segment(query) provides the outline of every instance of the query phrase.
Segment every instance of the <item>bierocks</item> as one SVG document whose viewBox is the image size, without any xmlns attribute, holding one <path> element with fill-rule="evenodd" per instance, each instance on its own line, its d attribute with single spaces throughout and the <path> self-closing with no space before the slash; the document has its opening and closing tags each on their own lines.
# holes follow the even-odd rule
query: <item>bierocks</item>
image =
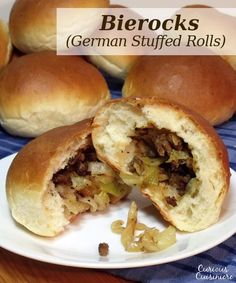
<svg viewBox="0 0 236 283">
<path fill-rule="evenodd" d="M 0 52 L 0 71 L 1 71 L 3 67 L 7 65 L 9 61 L 11 56 L 12 48 L 11 41 L 8 29 L 8 27 L 0 18 L 0 47 L 1 45 Z"/>
<path fill-rule="evenodd" d="M 236 56 L 231 54 L 234 54 L 235 46 L 235 40 L 233 35 L 235 31 L 235 26 L 236 22 L 235 17 L 226 13 L 220 9 L 218 10 L 210 6 L 204 5 L 189 5 L 184 7 L 185 9 L 180 10 L 182 16 L 187 18 L 191 15 L 192 18 L 199 17 L 200 15 L 201 28 L 196 31 L 195 35 L 200 38 L 204 36 L 211 31 L 211 34 L 215 35 L 219 34 L 223 34 L 226 38 L 230 39 L 230 43 L 224 49 L 223 55 L 214 48 L 213 50 L 230 64 L 235 71 L 236 69 Z M 204 12 L 199 15 L 199 10 L 201 8 L 205 9 Z M 191 10 L 187 11 L 189 10 L 185 8 L 190 8 Z M 195 12 L 194 8 L 198 8 Z M 216 23 L 221 23 L 218 25 L 214 24 Z M 206 9 L 209 8 L 209 13 Z M 183 38 L 185 36 L 183 32 Z M 207 47 L 210 48 L 212 47 Z"/>
<path fill-rule="evenodd" d="M 59 0 L 55 1 L 41 0 L 16 0 L 11 11 L 9 24 L 13 45 L 24 53 L 29 53 L 47 50 L 56 50 L 56 8 L 104 8 L 109 7 L 109 0 Z M 76 27 L 78 32 L 82 32 L 93 24 L 93 18 L 87 20 L 83 27 Z"/>
<path fill-rule="evenodd" d="M 124 80 L 127 74 L 132 66 L 137 60 L 140 57 L 136 55 L 92 55 L 88 56 L 89 61 L 91 62 L 99 68 L 112 77 L 118 78 L 119 79 Z M 111 6 L 110 4 L 111 11 L 115 11 L 116 8 L 127 8 L 127 7 L 120 5 L 116 4 L 112 4 Z M 106 37 L 114 37 L 114 32 L 113 30 L 111 31 L 106 31 Z M 135 13 L 131 11 L 127 12 L 126 10 L 126 14 L 131 13 Z M 128 32 L 125 37 L 127 38 L 130 36 Z M 121 35 L 124 36 L 124 33 Z"/>
<path fill-rule="evenodd" d="M 93 117 L 96 112 L 106 101 L 110 99 L 110 94 L 105 80 L 98 70 L 80 57 L 76 56 L 58 56 L 52 50 L 30 54 L 16 58 L 7 66 L 0 76 L 0 123 L 3 128 L 11 134 L 26 137 L 35 137 L 55 127 L 72 124 L 85 119 Z"/>
<path fill-rule="evenodd" d="M 122 91 L 124 97 L 139 97 L 143 98 L 153 96 L 160 98 L 168 99 L 171 101 L 179 103 L 197 112 L 201 115 L 213 125 L 216 125 L 228 120 L 234 113 L 236 109 L 236 73 L 230 65 L 219 56 L 144 56 L 136 62 L 136 63 L 131 69 L 127 77 Z"/>
<path fill-rule="evenodd" d="M 138 58 L 138 56 L 134 55 L 92 55 L 90 56 L 89 57 L 89 61 L 99 68 L 112 77 L 122 80 L 126 78 L 127 74 Z"/>
<path fill-rule="evenodd" d="M 165 219 L 180 230 L 190 232 L 202 230 L 218 221 L 224 198 L 229 188 L 230 172 L 227 151 L 223 143 L 215 131 L 206 120 L 196 113 L 175 103 L 153 97 L 154 98 L 131 98 L 111 101 L 99 110 L 93 122 L 92 139 L 99 158 L 120 172 L 120 176 L 126 184 L 139 187 L 144 196 L 148 197 L 157 208 Z"/>
<path fill-rule="evenodd" d="M 8 171 L 6 185 L 8 201 L 12 215 L 16 221 L 32 232 L 38 235 L 52 237 L 57 235 L 65 229 L 66 227 L 75 217 L 84 212 L 104 211 L 109 205 L 117 202 L 128 194 L 130 190 L 128 186 L 124 184 L 111 168 L 98 160 L 96 153 L 91 140 L 91 120 L 85 120 L 85 121 L 69 126 L 60 127 L 52 130 L 35 139 L 28 144 L 17 154 Z"/>
</svg>

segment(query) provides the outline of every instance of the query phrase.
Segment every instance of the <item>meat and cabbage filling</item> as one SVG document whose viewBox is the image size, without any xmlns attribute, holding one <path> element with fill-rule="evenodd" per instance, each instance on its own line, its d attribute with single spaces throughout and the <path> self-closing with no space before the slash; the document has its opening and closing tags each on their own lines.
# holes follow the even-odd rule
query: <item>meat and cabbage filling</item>
<svg viewBox="0 0 236 283">
<path fill-rule="evenodd" d="M 60 170 L 53 175 L 52 181 L 54 184 L 57 191 L 64 202 L 65 215 L 69 218 L 74 215 L 87 211 L 91 211 L 92 212 L 104 210 L 110 203 L 115 203 L 128 194 L 129 190 L 130 190 L 128 186 L 124 184 L 122 180 L 117 176 L 111 168 L 98 160 L 95 150 L 91 143 L 78 150 L 76 154 L 71 158 L 69 160 L 65 168 Z"/>
<path fill-rule="evenodd" d="M 137 128 L 134 135 L 131 137 L 135 146 L 135 156 L 129 164 L 128 166 L 129 172 L 133 173 L 132 176 L 128 175 L 120 175 L 126 183 L 141 186 L 145 185 L 159 190 L 164 197 L 167 204 L 173 207 L 177 206 L 178 202 L 188 189 L 191 184 L 198 182 L 194 171 L 194 162 L 192 154 L 188 144 L 184 142 L 182 138 L 178 137 L 175 133 L 165 129 L 158 129 L 152 126 L 145 128 Z"/>
</svg>

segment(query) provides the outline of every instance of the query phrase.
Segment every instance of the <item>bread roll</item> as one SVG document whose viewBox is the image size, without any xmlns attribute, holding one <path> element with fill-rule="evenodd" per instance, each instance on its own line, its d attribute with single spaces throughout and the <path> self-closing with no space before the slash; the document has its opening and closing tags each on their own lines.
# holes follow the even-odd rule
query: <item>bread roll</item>
<svg viewBox="0 0 236 283">
<path fill-rule="evenodd" d="M 236 72 L 236 55 L 229 55 L 227 56 L 222 56 L 232 67 Z"/>
<path fill-rule="evenodd" d="M 8 27 L 0 18 L 0 71 L 4 66 L 8 64 L 9 61 L 11 56 L 12 48 L 10 37 L 8 29 Z"/>
<path fill-rule="evenodd" d="M 112 77 L 118 78 L 119 79 L 124 80 L 128 72 L 132 66 L 137 60 L 140 57 L 136 55 L 96 55 L 92 56 L 88 56 L 90 62 L 91 62 L 95 65 L 100 69 L 104 71 Z M 115 8 L 123 9 L 121 8 L 128 8 L 124 6 L 116 4 L 111 4 L 110 7 L 113 12 Z M 114 30 L 110 31 L 106 31 L 106 36 L 110 38 L 114 38 Z M 126 35 L 126 39 L 129 35 L 129 33 L 126 34 L 125 35 L 123 31 L 122 36 Z M 132 16 L 133 11 L 130 11 L 130 12 Z M 119 36 L 118 33 L 117 36 Z"/>
<path fill-rule="evenodd" d="M 182 16 L 187 18 L 191 16 L 191 18 L 199 17 L 199 8 L 205 9 L 203 13 L 201 14 L 199 19 L 201 23 L 201 28 L 194 33 L 198 37 L 203 37 L 207 34 L 212 34 L 215 36 L 221 34 L 231 42 L 225 45 L 228 46 L 223 48 L 224 51 L 218 53 L 216 48 L 213 48 L 214 52 L 217 52 L 218 55 L 220 55 L 231 65 L 234 70 L 236 70 L 236 55 L 227 55 L 236 53 L 235 52 L 235 37 L 234 37 L 236 21 L 235 16 L 229 15 L 227 12 L 227 10 L 217 9 L 213 7 L 204 5 L 198 5 L 189 5 L 183 8 L 191 8 L 190 12 L 188 12 L 188 9 L 180 10 Z M 206 11 L 207 8 L 210 8 L 208 14 Z M 197 8 L 196 13 L 192 8 Z M 184 32 L 182 34 L 185 38 Z M 222 53 L 227 54 L 223 56 Z M 210 48 L 212 47 L 207 47 Z"/>
<path fill-rule="evenodd" d="M 234 113 L 236 109 L 236 73 L 227 62 L 220 57 L 216 56 L 145 56 L 140 59 L 132 68 L 127 76 L 123 90 L 123 96 L 126 97 L 134 96 L 139 97 L 146 97 L 155 96 L 159 98 L 165 98 L 184 105 L 191 109 L 196 111 L 213 125 L 219 124 L 229 119 Z"/>
<path fill-rule="evenodd" d="M 228 158 L 226 148 L 213 128 L 198 114 L 174 103 L 154 98 L 129 98 L 110 102 L 97 113 L 93 123 L 92 138 L 99 158 L 119 170 L 123 181 L 130 185 L 135 185 L 141 188 L 141 192 L 151 200 L 165 219 L 180 230 L 191 232 L 204 229 L 213 224 L 219 219 L 222 204 L 229 187 L 229 179 L 230 175 Z"/>
<path fill-rule="evenodd" d="M 109 0 L 88 0 L 90 1 L 82 0 L 49 0 L 51 1 L 43 0 L 16 0 L 10 15 L 10 31 L 13 43 L 18 49 L 25 53 L 37 52 L 47 50 L 56 50 L 56 8 L 94 8 L 109 7 Z M 84 23 L 89 27 L 91 19 L 87 19 L 88 23 Z"/>
<path fill-rule="evenodd" d="M 66 225 L 77 215 L 86 211 L 90 211 L 94 212 L 106 209 L 109 204 L 117 202 L 129 193 L 129 188 L 120 180 L 110 168 L 98 160 L 91 141 L 91 121 L 87 120 L 76 124 L 54 129 L 35 139 L 24 147 L 16 156 L 9 169 L 7 176 L 6 188 L 8 201 L 12 215 L 17 222 L 24 226 L 29 230 L 38 235 L 52 237 L 63 231 Z"/>
<path fill-rule="evenodd" d="M 124 80 L 126 76 L 133 64 L 137 61 L 138 57 L 139 56 L 133 55 L 106 55 L 108 56 L 102 55 L 95 55 L 93 56 L 89 56 L 89 61 L 95 65 L 100 69 L 104 71 L 112 77 L 118 78 L 119 79 Z"/>
<path fill-rule="evenodd" d="M 40 135 L 48 130 L 59 126 L 72 124 L 82 120 L 93 116 L 96 112 L 110 97 L 109 91 L 106 83 L 103 77 L 96 68 L 79 57 L 63 56 L 58 56 L 52 51 L 45 51 L 16 58 L 5 68 L 0 77 L 0 123 L 3 128 L 11 134 L 27 137 L 34 137 Z"/>
</svg>

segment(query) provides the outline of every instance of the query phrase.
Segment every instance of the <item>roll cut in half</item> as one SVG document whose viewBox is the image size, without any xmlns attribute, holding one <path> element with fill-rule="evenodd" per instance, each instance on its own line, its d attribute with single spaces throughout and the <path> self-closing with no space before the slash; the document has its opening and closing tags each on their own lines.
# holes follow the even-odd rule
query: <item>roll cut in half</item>
<svg viewBox="0 0 236 283">
<path fill-rule="evenodd" d="M 159 210 L 163 217 L 180 230 L 191 232 L 206 228 L 218 220 L 224 198 L 228 189 L 230 176 L 228 158 L 226 148 L 212 127 L 202 118 L 197 114 L 179 105 L 155 98 L 144 99 L 132 98 L 110 102 L 97 113 L 93 124 L 92 137 L 99 158 L 120 171 L 120 175 L 126 184 L 140 187 L 143 194 L 148 197 Z"/>
<path fill-rule="evenodd" d="M 91 121 L 89 120 L 70 126 L 66 126 L 54 129 L 37 138 L 25 146 L 17 155 L 12 163 L 8 172 L 6 185 L 8 201 L 13 218 L 32 232 L 42 236 L 47 236 L 52 237 L 63 231 L 66 225 L 77 215 L 87 211 L 95 212 L 103 210 L 107 208 L 109 204 L 117 202 L 128 194 L 130 188 L 123 183 L 119 177 L 105 164 L 99 161 L 91 141 Z"/>
</svg>

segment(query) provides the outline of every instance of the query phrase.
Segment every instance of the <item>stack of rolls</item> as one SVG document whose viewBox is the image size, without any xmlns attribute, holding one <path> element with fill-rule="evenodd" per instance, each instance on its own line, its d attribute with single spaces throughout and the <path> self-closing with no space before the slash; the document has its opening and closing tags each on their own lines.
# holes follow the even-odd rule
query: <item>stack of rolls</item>
<svg viewBox="0 0 236 283">
<path fill-rule="evenodd" d="M 221 57 L 213 56 L 153 56 L 142 57 L 131 67 L 137 57 L 104 56 L 89 58 L 101 68 L 116 77 L 124 78 L 126 73 L 130 69 L 123 88 L 123 99 L 110 101 L 110 93 L 105 80 L 99 70 L 79 56 L 57 56 L 55 50 L 56 22 L 56 7 L 109 7 L 109 0 L 72 0 L 68 1 L 18 0 L 13 7 L 10 18 L 10 30 L 14 46 L 27 55 L 15 58 L 0 74 L 0 125 L 11 134 L 36 138 L 25 146 L 14 159 L 7 174 L 6 189 L 9 206 L 14 219 L 33 233 L 43 236 L 53 237 L 61 233 L 74 218 L 84 212 L 104 211 L 110 204 L 116 203 L 128 195 L 132 186 L 139 187 L 142 194 L 150 199 L 160 212 L 164 219 L 181 231 L 192 232 L 204 229 L 218 221 L 225 197 L 229 187 L 230 170 L 226 147 L 208 122 L 213 125 L 221 123 L 231 117 L 235 111 L 236 101 L 235 97 L 236 77 L 234 70 Z"/>
<path fill-rule="evenodd" d="M 9 134 L 25 137 L 35 137 L 53 128 L 74 123 L 94 116 L 96 112 L 106 101 L 110 99 L 110 93 L 106 81 L 98 70 L 91 64 L 86 62 L 82 57 L 76 56 L 56 56 L 56 9 L 61 7 L 66 8 L 94 8 L 109 7 L 109 0 L 95 0 L 89 1 L 77 0 L 63 1 L 65 0 L 53 1 L 39 0 L 35 1 L 23 0 L 15 1 L 10 14 L 9 28 L 12 41 L 15 48 L 13 59 L 0 76 L 0 124 Z M 10 43 L 6 27 L 0 24 L 0 37 L 3 38 L 4 48 L 0 50 L 0 68 L 8 62 L 10 54 Z"/>
</svg>

